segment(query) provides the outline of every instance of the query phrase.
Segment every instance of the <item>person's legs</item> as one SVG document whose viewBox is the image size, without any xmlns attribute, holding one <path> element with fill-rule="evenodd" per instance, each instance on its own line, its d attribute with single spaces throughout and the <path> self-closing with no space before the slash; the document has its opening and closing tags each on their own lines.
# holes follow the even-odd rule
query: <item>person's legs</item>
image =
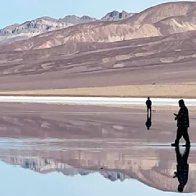
<svg viewBox="0 0 196 196">
<path fill-rule="evenodd" d="M 178 145 L 179 145 L 179 141 L 182 136 L 182 128 L 178 127 L 177 132 L 176 139 L 175 140 L 175 144 Z"/>
<path fill-rule="evenodd" d="M 152 113 L 151 106 L 149 110 L 150 110 L 150 115 L 149 116 L 151 120 L 152 114 Z"/>
<path fill-rule="evenodd" d="M 186 143 L 186 145 L 190 145 L 190 141 L 188 132 L 188 128 L 186 126 L 183 131 L 183 138 L 185 139 Z"/>
<path fill-rule="evenodd" d="M 176 158 L 177 164 L 179 164 L 182 157 L 179 150 L 179 146 L 176 146 L 175 150 L 176 154 Z"/>
</svg>

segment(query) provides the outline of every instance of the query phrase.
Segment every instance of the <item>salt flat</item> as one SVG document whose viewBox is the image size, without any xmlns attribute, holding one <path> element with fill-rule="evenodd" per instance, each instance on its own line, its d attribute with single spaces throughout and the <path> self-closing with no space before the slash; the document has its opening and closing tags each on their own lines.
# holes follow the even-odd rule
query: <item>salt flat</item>
<svg viewBox="0 0 196 196">
<path fill-rule="evenodd" d="M 132 105 L 137 106 L 137 105 L 141 106 L 145 106 L 145 104 L 146 98 L 130 98 L 110 97 L 76 97 L 56 96 L 0 96 L 0 102 L 5 103 L 35 103 L 56 104 L 61 104 L 82 105 Z M 153 106 L 178 106 L 178 103 L 179 99 L 175 98 L 153 98 L 151 99 L 153 102 Z M 186 103 L 187 106 L 196 106 L 196 99 L 184 99 Z"/>
</svg>

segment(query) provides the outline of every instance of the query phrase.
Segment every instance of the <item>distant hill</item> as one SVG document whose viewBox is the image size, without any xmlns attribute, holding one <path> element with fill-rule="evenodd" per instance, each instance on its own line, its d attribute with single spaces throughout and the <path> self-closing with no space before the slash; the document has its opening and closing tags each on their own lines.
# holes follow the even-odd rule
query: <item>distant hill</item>
<svg viewBox="0 0 196 196">
<path fill-rule="evenodd" d="M 7 41 L 4 36 L 0 36 L 6 44 L 0 46 L 0 64 L 1 68 L 0 75 L 0 83 L 1 89 L 23 90 L 26 89 L 51 89 L 89 87 L 140 84 L 157 84 L 184 83 L 195 82 L 196 60 L 195 52 L 196 48 L 196 2 L 178 2 L 174 3 L 165 3 L 152 7 L 125 19 L 116 21 L 102 21 L 98 20 L 81 24 L 73 25 L 74 20 L 77 24 L 78 17 L 67 17 L 72 24 L 72 26 L 57 30 L 52 30 L 29 38 L 25 40 L 16 41 L 12 35 Z M 9 29 L 16 28 L 17 24 L 9 27 Z M 37 28 L 46 30 L 45 26 Z M 50 19 L 44 18 L 45 23 Z M 91 20 L 87 16 L 87 21 Z M 8 44 L 10 40 L 14 42 Z"/>
<path fill-rule="evenodd" d="M 0 29 L 0 43 L 11 43 L 15 41 L 28 39 L 28 38 L 44 33 L 51 31 L 57 30 L 76 25 L 84 23 L 90 23 L 88 22 L 98 21 L 98 19 L 87 16 L 77 17 L 79 16 L 73 15 L 68 15 L 63 18 L 57 19 L 49 17 L 43 17 L 32 20 L 31 21 L 27 21 L 21 24 L 14 24 L 6 27 L 2 29 Z M 122 12 L 114 11 L 105 15 L 101 20 L 106 21 L 115 21 L 124 19 L 133 15 L 124 11 Z"/>
<path fill-rule="evenodd" d="M 31 21 L 27 21 L 21 24 L 16 24 L 8 26 L 2 29 L 0 29 L 0 43 L 7 43 L 20 40 L 23 40 L 37 35 L 51 31 L 62 29 L 71 26 L 78 24 L 91 22 L 97 20 L 94 18 L 92 18 L 88 16 L 84 16 L 80 17 L 73 15 L 69 15 L 71 16 L 67 16 L 62 19 L 56 19 L 49 17 L 42 17 Z"/>
<path fill-rule="evenodd" d="M 66 28 L 56 31 L 51 31 L 44 34 L 33 37 L 27 41 L 19 42 L 10 47 L 16 50 L 38 49 L 49 48 L 54 47 L 66 44 L 70 45 L 74 45 L 78 43 L 88 43 L 95 42 L 99 43 L 106 42 L 104 43 L 112 42 L 129 40 L 139 38 L 151 37 L 158 36 L 166 36 L 172 34 L 192 31 L 196 30 L 196 2 L 178 2 L 174 3 L 167 3 L 163 4 L 147 9 L 140 13 L 134 15 L 123 20 L 115 21 L 96 21 L 89 23 L 80 24 L 73 26 L 73 23 L 62 23 L 62 21 L 67 21 L 66 19 L 61 19 L 61 22 L 57 28 L 61 28 L 64 24 L 64 27 L 70 25 L 71 27 Z M 44 26 L 38 24 L 40 23 L 29 23 L 33 25 L 32 29 L 35 27 L 44 31 L 47 31 L 47 21 L 43 20 L 45 21 Z M 68 20 L 77 23 L 78 19 L 74 17 Z M 24 25 L 30 28 L 31 28 L 31 25 Z M 86 21 L 91 21 L 87 16 L 88 20 Z M 55 24 L 54 20 L 51 24 Z M 25 28 L 20 31 L 25 31 Z M 83 19 L 80 20 L 84 21 Z"/>
</svg>

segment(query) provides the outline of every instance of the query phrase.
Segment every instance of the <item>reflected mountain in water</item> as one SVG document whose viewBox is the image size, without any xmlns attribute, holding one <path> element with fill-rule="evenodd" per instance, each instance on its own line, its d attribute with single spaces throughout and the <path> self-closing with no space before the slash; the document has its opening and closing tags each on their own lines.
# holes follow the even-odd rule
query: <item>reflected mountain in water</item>
<svg viewBox="0 0 196 196">
<path fill-rule="evenodd" d="M 30 169 L 36 172 L 43 173 L 43 174 L 58 171 L 56 172 L 60 172 L 67 176 L 82 175 L 80 176 L 86 175 L 97 172 L 96 170 L 90 169 L 75 168 L 70 165 L 63 163 L 57 162 L 51 159 L 44 159 L 46 160 L 39 158 L 40 159 L 33 158 L 25 159 L 14 157 L 8 158 L 2 157 L 4 158 L 0 159 L 9 164 L 16 165 L 18 165 L 25 169 Z M 114 171 L 106 171 L 102 169 L 98 172 L 106 178 L 111 179 L 109 180 L 114 181 L 118 180 L 123 181 L 126 179 L 130 178 L 129 176 L 120 172 Z"/>
<path fill-rule="evenodd" d="M 157 148 L 146 148 L 134 147 L 130 150 L 122 150 L 118 151 L 109 149 L 104 149 L 96 151 L 90 148 L 88 151 L 80 150 L 52 151 L 41 150 L 36 152 L 28 150 L 0 150 L 1 155 L 0 160 L 9 164 L 18 165 L 26 169 L 30 169 L 40 173 L 60 172 L 67 176 L 82 175 L 87 175 L 91 173 L 98 172 L 106 178 L 112 181 L 118 180 L 123 181 L 126 179 L 135 179 L 149 186 L 160 190 L 177 192 L 178 180 L 173 178 L 173 173 L 176 168 L 175 149 Z M 195 192 L 195 188 L 196 186 L 195 181 L 196 169 L 195 165 L 196 159 L 196 151 L 192 149 L 189 161 L 189 165 L 190 169 L 188 182 L 185 188 L 184 192 Z"/>
</svg>

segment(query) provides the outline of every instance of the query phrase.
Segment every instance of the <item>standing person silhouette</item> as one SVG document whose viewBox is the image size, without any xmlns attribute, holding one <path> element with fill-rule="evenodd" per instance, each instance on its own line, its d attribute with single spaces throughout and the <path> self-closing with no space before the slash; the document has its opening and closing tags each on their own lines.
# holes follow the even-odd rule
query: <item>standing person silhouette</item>
<svg viewBox="0 0 196 196">
<path fill-rule="evenodd" d="M 177 163 L 176 168 L 177 169 L 174 173 L 173 179 L 174 178 L 178 178 L 179 185 L 178 186 L 178 190 L 179 192 L 183 192 L 184 188 L 184 187 L 187 183 L 188 179 L 189 169 L 188 158 L 190 150 L 190 146 L 186 146 L 185 152 L 182 155 L 180 152 L 179 147 L 178 145 L 175 149 L 176 155 L 176 159 Z"/>
<path fill-rule="evenodd" d="M 147 110 L 147 114 L 150 119 L 151 114 L 151 110 L 152 102 L 150 99 L 150 97 L 148 97 L 146 101 Z"/>
<path fill-rule="evenodd" d="M 190 141 L 188 132 L 189 122 L 189 115 L 187 107 L 186 107 L 183 99 L 182 99 L 178 101 L 180 109 L 178 113 L 179 114 L 175 114 L 174 112 L 175 118 L 176 121 L 177 119 L 177 132 L 176 136 L 175 143 L 172 143 L 171 146 L 177 146 L 179 145 L 179 141 L 183 135 L 184 140 L 185 139 L 187 147 L 188 146 L 190 146 Z"/>
</svg>

